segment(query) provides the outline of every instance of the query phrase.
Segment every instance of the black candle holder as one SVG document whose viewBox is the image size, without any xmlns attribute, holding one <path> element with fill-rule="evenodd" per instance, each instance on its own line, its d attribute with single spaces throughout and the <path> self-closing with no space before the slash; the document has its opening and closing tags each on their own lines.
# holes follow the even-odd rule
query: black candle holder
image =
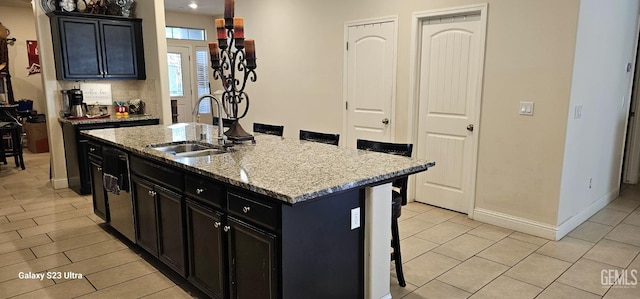
<svg viewBox="0 0 640 299">
<path fill-rule="evenodd" d="M 233 122 L 230 128 L 224 133 L 228 139 L 235 142 L 250 141 L 254 142 L 254 137 L 243 129 L 239 122 L 248 112 L 250 100 L 248 94 L 244 91 L 248 81 L 255 82 L 257 78 L 255 70 L 256 66 L 254 52 L 248 60 L 245 48 L 245 38 L 235 38 L 232 20 L 226 20 L 225 28 L 218 28 L 218 30 L 226 30 L 226 39 L 218 39 L 219 56 L 211 52 L 211 60 L 214 78 L 216 80 L 221 80 L 224 91 L 222 95 L 221 103 L 225 112 Z M 241 112 L 239 106 L 244 103 L 244 108 Z"/>
</svg>

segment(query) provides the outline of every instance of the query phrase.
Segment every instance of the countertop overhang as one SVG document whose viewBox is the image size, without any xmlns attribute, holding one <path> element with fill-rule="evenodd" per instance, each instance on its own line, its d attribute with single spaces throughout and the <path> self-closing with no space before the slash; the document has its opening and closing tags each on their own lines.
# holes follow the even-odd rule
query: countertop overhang
<svg viewBox="0 0 640 299">
<path fill-rule="evenodd" d="M 217 128 L 211 125 L 191 123 L 181 123 L 168 126 L 160 125 L 83 131 L 82 134 L 146 158 L 163 162 L 182 169 L 283 201 L 290 204 L 295 204 L 345 190 L 379 184 L 401 177 L 424 171 L 436 164 L 422 160 L 387 154 L 354 149 L 270 135 L 255 134 L 256 143 L 235 144 L 231 152 L 211 156 L 187 158 L 179 157 L 150 148 L 148 145 L 187 141 L 199 141 L 200 132 L 205 133 L 206 139 L 201 142 L 216 144 Z"/>
<path fill-rule="evenodd" d="M 69 123 L 73 125 L 90 124 L 108 123 L 121 122 L 128 122 L 146 120 L 159 120 L 159 117 L 155 116 L 147 115 L 143 115 L 131 114 L 126 117 L 118 117 L 115 115 L 111 115 L 107 117 L 86 118 L 78 119 L 74 119 L 58 117 L 58 121 L 61 123 Z"/>
</svg>

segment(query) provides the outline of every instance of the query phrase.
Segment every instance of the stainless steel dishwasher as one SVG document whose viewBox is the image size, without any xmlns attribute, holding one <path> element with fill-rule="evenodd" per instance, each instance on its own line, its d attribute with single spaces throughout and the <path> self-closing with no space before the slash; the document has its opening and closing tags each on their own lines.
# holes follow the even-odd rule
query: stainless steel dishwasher
<svg viewBox="0 0 640 299">
<path fill-rule="evenodd" d="M 109 205 L 110 221 L 111 226 L 134 243 L 136 242 L 135 234 L 133 208 L 129 167 L 129 159 L 127 153 L 116 149 L 107 147 L 103 151 L 103 179 L 107 196 L 107 200 Z"/>
</svg>

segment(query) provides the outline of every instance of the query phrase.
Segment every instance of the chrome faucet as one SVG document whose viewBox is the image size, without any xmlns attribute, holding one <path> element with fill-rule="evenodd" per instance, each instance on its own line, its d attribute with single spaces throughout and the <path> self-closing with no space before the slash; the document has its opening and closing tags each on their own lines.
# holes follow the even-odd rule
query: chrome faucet
<svg viewBox="0 0 640 299">
<path fill-rule="evenodd" d="M 218 109 L 218 142 L 220 145 L 224 145 L 226 137 L 223 133 L 224 129 L 223 127 L 222 112 L 222 106 L 219 100 L 214 96 L 210 94 L 207 94 L 200 97 L 197 102 L 192 113 L 199 120 L 199 107 L 201 103 L 205 98 L 209 98 L 210 102 L 210 108 L 213 109 L 213 101 L 215 101 Z"/>
</svg>

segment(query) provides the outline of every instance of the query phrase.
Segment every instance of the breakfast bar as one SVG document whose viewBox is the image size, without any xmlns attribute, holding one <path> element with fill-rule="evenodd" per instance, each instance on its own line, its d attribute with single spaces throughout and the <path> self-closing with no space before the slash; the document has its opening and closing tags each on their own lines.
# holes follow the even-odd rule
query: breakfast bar
<svg viewBox="0 0 640 299">
<path fill-rule="evenodd" d="M 83 131 L 92 146 L 100 148 L 91 155 L 102 155 L 103 163 L 92 175 L 92 181 L 108 184 L 92 184 L 94 197 L 106 194 L 108 199 L 115 190 L 121 195 L 130 192 L 131 208 L 125 215 L 132 218 L 131 241 L 156 257 L 207 295 L 216 298 L 390 298 L 390 273 L 389 248 L 391 217 L 391 182 L 395 179 L 428 170 L 434 163 L 415 159 L 269 135 L 256 134 L 254 143 L 220 145 L 216 127 L 197 123 L 181 123 L 168 126 L 163 125 Z M 106 152 L 115 151 L 126 156 L 128 162 L 116 174 Z M 106 221 L 119 231 L 114 222 L 119 220 L 113 204 L 107 201 Z"/>
</svg>

